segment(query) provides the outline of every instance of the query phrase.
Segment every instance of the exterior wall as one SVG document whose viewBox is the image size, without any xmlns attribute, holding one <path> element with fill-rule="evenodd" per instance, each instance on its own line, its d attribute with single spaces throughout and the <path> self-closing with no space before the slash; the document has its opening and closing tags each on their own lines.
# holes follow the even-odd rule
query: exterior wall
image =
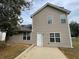
<svg viewBox="0 0 79 59">
<path fill-rule="evenodd" d="M 31 25 L 33 25 L 31 38 L 35 44 L 37 40 L 37 32 L 39 32 L 44 34 L 43 45 L 45 46 L 49 46 L 52 47 L 50 46 L 57 47 L 71 47 L 72 46 L 70 40 L 70 38 L 69 33 L 70 35 L 69 30 L 68 23 L 68 19 L 67 19 L 65 24 L 61 24 L 60 15 L 65 14 L 67 17 L 67 13 L 66 15 L 65 13 L 53 8 L 49 6 L 48 6 L 45 8 L 37 14 L 34 16 L 33 17 L 33 24 Z M 60 39 L 61 42 L 60 43 L 56 43 L 50 42 L 50 33 L 52 32 L 57 32 L 61 33 L 61 41 Z M 48 24 L 48 16 L 52 16 L 53 18 L 53 24 Z"/>
<path fill-rule="evenodd" d="M 33 44 L 30 38 L 30 40 L 25 39 L 27 40 L 23 40 L 23 33 L 19 33 L 21 34 L 14 35 L 9 38 L 8 42 L 15 43 L 22 43 L 29 44 Z M 26 36 L 27 38 L 27 35 Z"/>
</svg>

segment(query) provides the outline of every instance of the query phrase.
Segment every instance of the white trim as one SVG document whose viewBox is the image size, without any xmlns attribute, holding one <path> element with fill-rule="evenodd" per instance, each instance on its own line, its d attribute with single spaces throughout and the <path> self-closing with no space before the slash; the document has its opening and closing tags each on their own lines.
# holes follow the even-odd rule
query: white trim
<svg viewBox="0 0 79 59">
<path fill-rule="evenodd" d="M 32 19 L 32 33 L 33 31 L 33 17 Z"/>
<path fill-rule="evenodd" d="M 65 12 L 68 14 L 70 13 L 70 11 L 66 9 L 62 8 L 64 7 L 57 6 L 53 4 L 47 2 L 45 5 L 44 5 L 39 9 L 30 16 L 32 17 L 39 12 L 48 5 L 55 8 Z"/>
<path fill-rule="evenodd" d="M 61 42 L 61 32 L 50 32 L 49 34 L 50 36 L 50 33 L 59 33 L 60 35 L 59 39 L 60 37 L 60 42 L 56 42 L 56 39 L 55 42 L 52 43 L 59 43 Z M 55 37 L 54 37 L 52 38 L 57 38 Z M 51 43 L 53 42 L 49 42 Z M 54 35 L 55 35 L 56 34 L 54 34 Z"/>
<path fill-rule="evenodd" d="M 53 16 L 48 16 L 48 19 L 47 18 L 48 22 L 49 22 L 50 19 L 49 18 L 51 18 L 51 21 L 52 23 L 48 24 L 50 23 L 47 24 L 49 25 L 53 24 L 53 20 L 54 19 Z"/>
<path fill-rule="evenodd" d="M 65 14 L 61 14 L 60 17 L 60 23 L 62 24 L 66 24 L 67 23 L 66 16 Z M 66 22 L 64 23 L 62 23 L 62 18 L 63 16 Z"/>
<path fill-rule="evenodd" d="M 68 20 L 67 18 L 68 25 L 67 23 L 68 27 L 69 35 L 70 38 L 71 48 L 73 48 L 72 41 L 70 29 Z"/>
</svg>

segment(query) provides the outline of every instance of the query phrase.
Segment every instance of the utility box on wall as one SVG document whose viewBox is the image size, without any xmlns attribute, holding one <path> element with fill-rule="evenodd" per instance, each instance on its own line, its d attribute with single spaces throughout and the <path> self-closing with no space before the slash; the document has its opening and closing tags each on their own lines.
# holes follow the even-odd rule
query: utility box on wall
<svg viewBox="0 0 79 59">
<path fill-rule="evenodd" d="M 6 32 L 4 32 L 0 31 L 0 41 L 5 41 L 6 36 Z"/>
</svg>

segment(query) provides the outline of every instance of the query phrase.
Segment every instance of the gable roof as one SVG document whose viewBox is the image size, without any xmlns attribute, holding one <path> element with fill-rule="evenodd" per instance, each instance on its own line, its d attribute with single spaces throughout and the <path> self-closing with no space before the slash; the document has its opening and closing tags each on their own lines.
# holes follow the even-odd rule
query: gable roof
<svg viewBox="0 0 79 59">
<path fill-rule="evenodd" d="M 20 25 L 17 30 L 15 30 L 13 31 L 20 32 L 18 31 L 22 32 L 26 32 L 24 31 L 28 32 L 31 32 L 32 30 L 32 24 L 27 24 L 29 25 Z"/>
<path fill-rule="evenodd" d="M 52 6 L 50 7 L 55 8 L 64 12 L 68 14 L 70 13 L 70 11 L 66 9 L 64 9 L 64 7 L 57 6 L 53 4 L 47 2 L 47 3 L 34 13 L 30 16 L 32 17 L 38 13 L 47 6 Z"/>
<path fill-rule="evenodd" d="M 27 24 L 29 25 L 21 25 L 20 30 L 21 31 L 31 31 L 32 29 L 32 24 Z"/>
</svg>

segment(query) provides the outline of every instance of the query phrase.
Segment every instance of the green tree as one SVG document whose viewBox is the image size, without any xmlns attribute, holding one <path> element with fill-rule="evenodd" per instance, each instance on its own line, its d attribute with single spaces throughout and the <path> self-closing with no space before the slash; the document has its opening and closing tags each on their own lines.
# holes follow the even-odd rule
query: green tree
<svg viewBox="0 0 79 59">
<path fill-rule="evenodd" d="M 27 0 L 0 0 L 0 29 L 3 31 L 7 31 L 7 35 L 8 35 L 12 34 L 13 30 L 17 28 L 18 22 L 20 22 L 20 20 L 22 20 L 20 17 L 22 9 L 26 8 L 24 7 L 29 8 L 30 6 L 30 2 L 27 2 Z"/>
<path fill-rule="evenodd" d="M 70 23 L 71 35 L 74 37 L 78 37 L 79 35 L 79 24 L 76 22 L 72 22 Z"/>
</svg>

